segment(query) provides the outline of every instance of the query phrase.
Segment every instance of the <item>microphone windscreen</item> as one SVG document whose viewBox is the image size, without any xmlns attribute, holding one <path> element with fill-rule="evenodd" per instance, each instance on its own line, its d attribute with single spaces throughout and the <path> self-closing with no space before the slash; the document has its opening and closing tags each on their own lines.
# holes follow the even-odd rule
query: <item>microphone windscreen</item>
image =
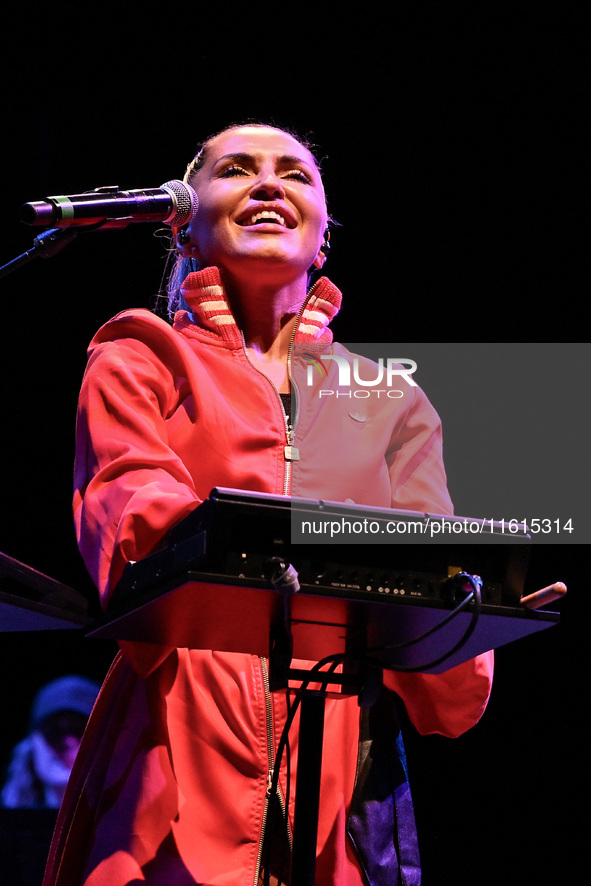
<svg viewBox="0 0 591 886">
<path fill-rule="evenodd" d="M 163 221 L 171 227 L 182 227 L 191 221 L 197 212 L 199 203 L 198 197 L 195 191 L 190 185 L 186 184 L 179 180 L 172 180 L 161 185 L 161 188 L 170 192 L 174 197 L 176 204 L 176 209 Z"/>
</svg>

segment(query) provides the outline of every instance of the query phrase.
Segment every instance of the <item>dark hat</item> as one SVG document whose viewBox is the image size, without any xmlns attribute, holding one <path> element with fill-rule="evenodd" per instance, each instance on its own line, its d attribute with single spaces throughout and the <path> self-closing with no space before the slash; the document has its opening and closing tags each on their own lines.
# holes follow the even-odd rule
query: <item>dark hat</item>
<svg viewBox="0 0 591 886">
<path fill-rule="evenodd" d="M 59 678 L 49 683 L 40 689 L 33 701 L 30 718 L 30 730 L 36 730 L 47 717 L 59 711 L 72 711 L 80 713 L 88 717 L 94 705 L 100 686 L 85 677 L 74 675 Z"/>
</svg>

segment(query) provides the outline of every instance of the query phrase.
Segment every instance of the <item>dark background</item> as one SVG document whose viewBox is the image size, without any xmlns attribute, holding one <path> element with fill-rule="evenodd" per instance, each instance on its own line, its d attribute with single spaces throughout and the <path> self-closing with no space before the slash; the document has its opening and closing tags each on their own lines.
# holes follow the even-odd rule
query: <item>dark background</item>
<svg viewBox="0 0 591 886">
<path fill-rule="evenodd" d="M 215 14 L 193 7 L 148 13 L 142 4 L 115 15 L 88 6 L 79 22 L 73 10 L 15 12 L 3 36 L 2 148 L 4 161 L 1 264 L 30 249 L 35 232 L 18 221 L 23 202 L 114 184 L 127 188 L 153 187 L 181 175 L 198 142 L 229 122 L 253 119 L 294 127 L 320 144 L 330 211 L 338 222 L 326 271 L 346 295 L 334 332 L 344 342 L 434 342 L 452 345 L 445 362 L 418 377 L 442 416 L 450 484 L 458 513 L 487 517 L 550 517 L 583 513 L 589 477 L 584 455 L 588 386 L 582 359 L 563 367 L 555 345 L 579 341 L 588 286 L 582 239 L 587 226 L 582 204 L 586 56 L 582 53 L 588 23 L 575 5 L 546 4 L 531 11 L 482 3 L 454 15 L 447 4 L 427 11 L 397 3 L 387 13 L 317 2 L 312 10 L 234 5 Z M 534 545 L 528 582 L 531 591 L 560 578 L 570 586 L 560 626 L 498 651 L 497 679 L 489 708 L 479 726 L 457 741 L 409 735 L 409 756 L 423 849 L 425 884 L 546 884 L 569 881 L 579 866 L 589 769 L 585 724 L 590 685 L 587 661 L 587 535 L 574 545 L 566 535 L 561 545 Z M 160 284 L 166 250 L 155 226 L 138 225 L 121 232 L 84 234 L 54 259 L 36 260 L 3 281 L 1 551 L 92 597 L 93 591 L 76 551 L 70 513 L 74 415 L 87 344 L 100 324 L 127 306 L 151 306 Z M 101 680 L 113 655 L 113 647 L 66 632 L 2 635 L 3 761 L 26 730 L 28 706 L 37 687 L 62 672 L 79 671 Z M 537 342 L 534 362 L 524 346 L 518 374 L 503 370 L 503 393 L 521 424 L 507 423 L 489 359 L 463 364 L 452 343 Z M 450 391 L 452 378 L 462 378 L 462 395 Z M 499 479 L 518 476 L 517 489 Z"/>
</svg>

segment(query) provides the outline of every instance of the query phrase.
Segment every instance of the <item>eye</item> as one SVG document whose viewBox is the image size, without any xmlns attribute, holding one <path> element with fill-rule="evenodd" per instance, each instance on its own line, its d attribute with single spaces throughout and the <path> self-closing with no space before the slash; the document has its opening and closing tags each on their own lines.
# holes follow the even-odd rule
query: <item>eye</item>
<svg viewBox="0 0 591 886">
<path fill-rule="evenodd" d="M 297 169 L 293 169 L 283 174 L 282 178 L 286 178 L 291 180 L 298 181 L 305 184 L 312 184 L 312 178 L 306 173 L 302 170 Z"/>
<path fill-rule="evenodd" d="M 223 169 L 219 174 L 219 178 L 228 178 L 236 176 L 246 176 L 250 173 L 243 167 L 237 164 L 233 164 Z"/>
</svg>

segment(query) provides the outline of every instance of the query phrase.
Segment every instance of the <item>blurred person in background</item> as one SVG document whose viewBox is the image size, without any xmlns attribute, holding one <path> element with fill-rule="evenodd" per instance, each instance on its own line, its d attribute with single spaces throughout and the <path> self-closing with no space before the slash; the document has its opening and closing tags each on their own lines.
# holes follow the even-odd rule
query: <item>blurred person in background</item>
<svg viewBox="0 0 591 886">
<path fill-rule="evenodd" d="M 58 678 L 42 687 L 34 698 L 31 710 L 28 735 L 14 747 L 7 771 L 7 775 L 0 796 L 0 805 L 5 808 L 42 808 L 57 809 L 60 805 L 87 721 L 100 687 L 86 677 L 71 675 Z"/>
</svg>

